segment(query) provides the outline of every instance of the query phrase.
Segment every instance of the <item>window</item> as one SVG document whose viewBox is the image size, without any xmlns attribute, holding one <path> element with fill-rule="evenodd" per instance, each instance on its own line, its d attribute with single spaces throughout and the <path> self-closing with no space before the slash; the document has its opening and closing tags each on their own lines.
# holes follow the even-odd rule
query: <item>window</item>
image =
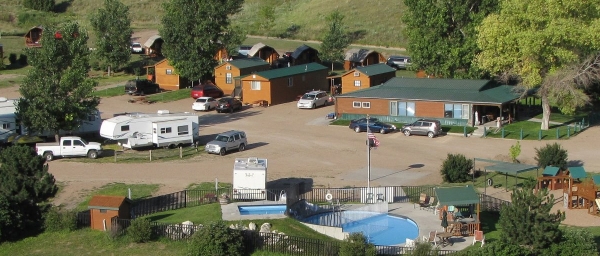
<svg viewBox="0 0 600 256">
<path fill-rule="evenodd" d="M 227 65 L 226 68 L 226 70 L 231 70 L 231 66 L 229 65 Z"/>
<path fill-rule="evenodd" d="M 291 78 L 288 78 L 288 87 L 292 87 L 293 85 L 293 77 L 289 77 Z"/>
<path fill-rule="evenodd" d="M 246 138 L 246 137 L 245 133 L 240 133 L 240 137 L 242 138 Z"/>
<path fill-rule="evenodd" d="M 163 134 L 167 133 L 171 133 L 172 131 L 171 127 L 163 127 L 162 129 L 161 127 L 160 133 Z"/>
<path fill-rule="evenodd" d="M 70 140 L 64 140 L 62 146 L 71 146 L 72 145 L 72 141 Z"/>
<path fill-rule="evenodd" d="M 74 140 L 73 142 L 73 146 L 84 146 L 84 143 L 79 140 Z"/>
<path fill-rule="evenodd" d="M 129 125 L 124 125 L 126 126 L 121 126 L 121 131 L 129 131 L 130 127 L 129 129 Z"/>
<path fill-rule="evenodd" d="M 171 75 L 172 73 L 172 69 L 166 69 L 166 73 L 167 75 Z"/>
<path fill-rule="evenodd" d="M 94 115 L 89 115 L 88 117 L 88 121 L 95 121 L 96 120 L 96 116 Z"/>
<path fill-rule="evenodd" d="M 233 81 L 232 77 L 232 73 L 226 73 L 226 84 L 232 84 L 232 79 Z"/>
<path fill-rule="evenodd" d="M 107 213 L 107 209 L 99 209 L 100 213 Z"/>
<path fill-rule="evenodd" d="M 357 77 L 361 76 L 360 75 L 360 72 L 354 72 L 354 76 Z"/>
<path fill-rule="evenodd" d="M 361 108 L 361 102 L 355 101 L 353 103 L 353 108 Z"/>
<path fill-rule="evenodd" d="M 240 135 L 239 134 L 235 134 L 234 137 L 235 140 L 239 140 L 240 139 Z"/>
<path fill-rule="evenodd" d="M 10 127 L 10 123 L 3 123 L 2 125 L 2 129 L 9 129 Z"/>
<path fill-rule="evenodd" d="M 447 118 L 461 118 L 462 116 L 462 105 L 460 104 L 445 104 L 444 111 L 444 117 Z"/>
<path fill-rule="evenodd" d="M 361 81 L 359 80 L 355 80 L 354 82 L 354 86 L 359 87 L 361 86 Z"/>
<path fill-rule="evenodd" d="M 261 86 L 260 81 L 251 81 L 251 90 L 261 90 Z"/>
<path fill-rule="evenodd" d="M 415 116 L 415 103 L 413 102 L 404 102 L 398 101 L 400 102 L 390 102 L 390 115 L 397 116 Z"/>
<path fill-rule="evenodd" d="M 370 108 L 370 102 L 362 102 L 362 108 Z"/>
<path fill-rule="evenodd" d="M 187 125 L 182 125 L 184 126 L 178 126 L 178 135 L 184 135 L 189 134 L 188 127 Z"/>
</svg>

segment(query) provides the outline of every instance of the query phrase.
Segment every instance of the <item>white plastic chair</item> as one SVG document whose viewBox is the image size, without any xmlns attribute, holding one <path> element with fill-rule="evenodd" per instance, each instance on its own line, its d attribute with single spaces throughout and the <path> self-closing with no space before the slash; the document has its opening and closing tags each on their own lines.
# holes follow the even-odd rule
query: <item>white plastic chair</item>
<svg viewBox="0 0 600 256">
<path fill-rule="evenodd" d="M 483 233 L 483 231 L 475 231 L 474 237 L 472 245 L 473 245 L 477 242 L 481 242 L 481 246 L 482 248 L 485 243 L 485 237 Z"/>
</svg>

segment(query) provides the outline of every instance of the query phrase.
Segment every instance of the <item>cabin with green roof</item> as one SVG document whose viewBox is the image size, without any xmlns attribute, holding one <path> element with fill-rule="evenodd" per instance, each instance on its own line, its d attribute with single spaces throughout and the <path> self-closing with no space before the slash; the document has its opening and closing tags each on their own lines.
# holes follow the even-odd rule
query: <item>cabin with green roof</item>
<svg viewBox="0 0 600 256">
<path fill-rule="evenodd" d="M 342 86 L 341 91 L 342 94 L 351 92 L 372 87 L 378 85 L 380 85 L 392 78 L 395 77 L 396 70 L 389 66 L 384 63 L 377 64 L 357 67 L 345 73 L 341 77 L 341 82 Z"/>
<path fill-rule="evenodd" d="M 286 103 L 294 101 L 300 96 L 309 91 L 316 90 L 324 90 L 328 89 L 327 75 L 328 71 L 327 67 L 316 63 L 305 64 L 259 72 L 241 77 L 242 95 L 242 102 L 250 104 L 271 105 Z"/>
<path fill-rule="evenodd" d="M 241 92 L 241 81 L 239 77 L 262 71 L 270 70 L 270 64 L 262 59 L 258 58 L 242 58 L 225 62 L 217 66 L 214 71 L 216 85 L 223 90 L 224 94 L 228 94 L 238 96 Z"/>
<path fill-rule="evenodd" d="M 514 86 L 504 85 L 488 80 L 403 78 L 395 77 L 381 85 L 346 93 L 336 96 L 335 113 L 338 118 L 349 120 L 363 117 L 367 114 L 386 122 L 411 123 L 421 118 L 437 119 L 444 125 L 478 125 L 483 120 L 491 121 L 498 117 L 514 118 L 516 113 L 515 103 L 521 94 L 514 91 Z"/>
</svg>

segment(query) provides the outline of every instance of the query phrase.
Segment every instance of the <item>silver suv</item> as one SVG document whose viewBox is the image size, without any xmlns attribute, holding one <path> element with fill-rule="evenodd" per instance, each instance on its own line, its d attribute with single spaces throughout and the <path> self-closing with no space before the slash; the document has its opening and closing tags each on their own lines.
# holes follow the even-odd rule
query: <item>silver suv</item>
<svg viewBox="0 0 600 256">
<path fill-rule="evenodd" d="M 411 65 L 411 61 L 410 57 L 402 56 L 390 56 L 387 60 L 386 64 L 389 66 L 398 70 L 399 69 L 406 69 Z"/>
<path fill-rule="evenodd" d="M 326 106 L 328 102 L 329 98 L 329 96 L 326 92 L 322 91 L 310 91 L 312 92 L 305 93 L 298 102 L 297 105 L 298 108 L 311 108 L 313 109 L 319 106 Z"/>
<path fill-rule="evenodd" d="M 217 135 L 216 139 L 206 144 L 205 149 L 206 152 L 211 153 L 218 154 L 222 156 L 226 154 L 229 151 L 236 150 L 241 151 L 245 150 L 247 144 L 247 140 L 245 132 L 241 131 L 232 130 Z"/>
<path fill-rule="evenodd" d="M 402 126 L 402 131 L 406 137 L 412 134 L 421 135 L 426 135 L 430 138 L 440 135 L 442 131 L 441 124 L 439 120 L 427 119 L 419 119 L 413 123 Z"/>
</svg>

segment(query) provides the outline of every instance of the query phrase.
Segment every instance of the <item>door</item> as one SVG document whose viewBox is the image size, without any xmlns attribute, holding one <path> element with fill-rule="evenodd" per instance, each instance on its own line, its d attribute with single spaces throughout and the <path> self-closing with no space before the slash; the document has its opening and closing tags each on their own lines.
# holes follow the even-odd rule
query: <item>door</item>
<svg viewBox="0 0 600 256">
<path fill-rule="evenodd" d="M 421 121 L 417 122 L 416 122 L 414 127 L 413 128 L 414 133 L 420 135 L 424 134 L 425 123 Z"/>
<path fill-rule="evenodd" d="M 73 140 L 72 150 L 72 154 L 77 156 L 86 155 L 87 153 L 87 151 L 85 145 L 82 141 L 78 140 Z"/>
<path fill-rule="evenodd" d="M 65 156 L 69 156 L 73 155 L 73 149 L 72 140 L 64 140 L 62 141 L 61 150 L 61 155 Z"/>
</svg>

